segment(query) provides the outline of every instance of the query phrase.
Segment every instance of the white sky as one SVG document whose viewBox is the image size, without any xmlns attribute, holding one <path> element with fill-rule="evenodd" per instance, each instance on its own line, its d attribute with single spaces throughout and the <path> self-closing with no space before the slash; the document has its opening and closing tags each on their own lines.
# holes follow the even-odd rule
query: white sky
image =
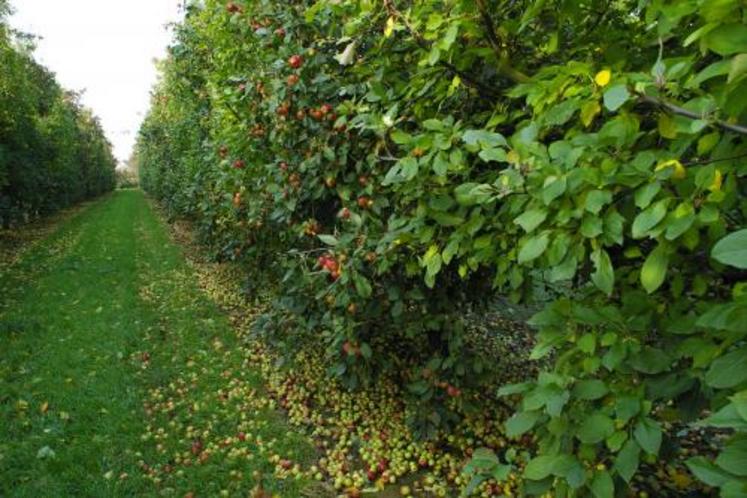
<svg viewBox="0 0 747 498">
<path fill-rule="evenodd" d="M 57 74 L 57 78 L 63 87 L 76 91 L 85 90 L 82 103 L 92 109 L 101 120 L 109 140 L 113 143 L 115 155 L 122 162 L 130 156 L 139 126 L 149 106 L 149 92 L 158 77 L 153 60 L 163 58 L 172 36 L 165 24 L 180 20 L 180 0 L 10 0 L 15 13 L 9 23 L 16 29 L 43 37 L 37 43 L 36 59 Z"/>
</svg>

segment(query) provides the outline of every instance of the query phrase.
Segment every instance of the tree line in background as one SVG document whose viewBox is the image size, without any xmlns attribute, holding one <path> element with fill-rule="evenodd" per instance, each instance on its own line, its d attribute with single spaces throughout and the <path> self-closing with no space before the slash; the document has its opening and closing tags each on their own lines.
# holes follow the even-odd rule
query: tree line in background
<svg viewBox="0 0 747 498">
<path fill-rule="evenodd" d="M 747 212 L 747 14 L 743 2 L 724 0 L 639 1 L 493 0 L 230 1 L 209 0 L 191 5 L 166 62 L 138 143 L 142 185 L 175 215 L 192 217 L 217 257 L 241 260 L 256 278 L 276 271 L 280 287 L 267 324 L 271 339 L 288 351 L 316 347 L 326 354 L 330 373 L 352 387 L 375 381 L 382 371 L 398 370 L 416 408 L 412 426 L 426 436 L 448 423 L 462 389 L 479 386 L 485 372 L 501 370 L 500 358 L 485 358 L 464 343 L 465 312 L 483 309 L 495 294 L 544 308 L 529 322 L 539 330 L 531 358 L 545 361 L 541 375 L 500 390 L 517 410 L 505 426 L 510 437 L 532 436 L 537 448 L 524 462 L 501 451 L 475 466 L 500 479 L 509 467 L 521 468 L 529 494 L 609 497 L 629 484 L 643 462 L 657 460 L 673 435 L 663 427 L 715 427 L 731 435 L 711 458 L 695 457 L 687 462 L 694 475 L 726 496 L 747 496 L 747 327 L 747 233 L 744 229 Z"/>
<path fill-rule="evenodd" d="M 12 31 L 5 21 L 10 10 L 6 1 L 0 1 L 0 226 L 17 225 L 114 189 L 116 161 L 98 119 L 80 104 L 78 95 L 64 89 L 56 82 L 54 74 L 33 60 L 33 42 L 29 37 Z"/>
</svg>

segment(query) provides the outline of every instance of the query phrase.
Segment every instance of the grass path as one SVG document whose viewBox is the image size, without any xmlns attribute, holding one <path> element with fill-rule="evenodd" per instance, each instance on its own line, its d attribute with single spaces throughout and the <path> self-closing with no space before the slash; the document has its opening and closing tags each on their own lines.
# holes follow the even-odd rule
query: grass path
<svg viewBox="0 0 747 498">
<path fill-rule="evenodd" d="M 300 496 L 305 483 L 300 479 L 277 480 L 272 477 L 278 453 L 302 462 L 313 454 L 307 440 L 290 432 L 262 394 L 260 377 L 249 364 L 227 319 L 197 287 L 180 250 L 170 242 L 165 229 L 138 191 L 121 191 L 98 202 L 66 222 L 52 235 L 28 252 L 17 265 L 0 275 L 0 496 L 46 497 L 123 496 L 272 496 Z"/>
</svg>

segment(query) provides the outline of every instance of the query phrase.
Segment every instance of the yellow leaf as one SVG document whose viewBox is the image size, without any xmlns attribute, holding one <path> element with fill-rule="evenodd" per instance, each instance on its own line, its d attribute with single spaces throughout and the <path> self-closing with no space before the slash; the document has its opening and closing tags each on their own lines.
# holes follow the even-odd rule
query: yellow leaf
<svg viewBox="0 0 747 498">
<path fill-rule="evenodd" d="M 586 103 L 582 106 L 580 115 L 582 123 L 585 127 L 589 127 L 593 121 L 596 116 L 601 112 L 601 107 L 598 101 L 592 101 Z"/>
<path fill-rule="evenodd" d="M 677 134 L 677 129 L 676 124 L 672 118 L 667 114 L 660 114 L 658 122 L 658 128 L 660 136 L 664 138 L 672 139 L 676 138 Z"/>
<path fill-rule="evenodd" d="M 46 400 L 45 402 L 43 402 L 40 408 L 40 412 L 43 414 L 46 414 L 49 408 L 49 404 Z"/>
<path fill-rule="evenodd" d="M 603 87 L 610 83 L 612 74 L 610 70 L 605 69 L 597 73 L 594 79 L 598 86 Z"/>
<path fill-rule="evenodd" d="M 720 170 L 716 169 L 714 175 L 714 179 L 710 186 L 707 188 L 712 192 L 716 192 L 721 190 L 723 180 L 723 176 Z"/>
<path fill-rule="evenodd" d="M 520 156 L 519 155 L 515 150 L 512 150 L 508 152 L 507 157 L 507 162 L 511 164 L 518 164 L 520 160 Z"/>
<path fill-rule="evenodd" d="M 391 37 L 393 33 L 395 25 L 395 22 L 393 17 L 389 17 L 387 21 L 385 30 L 384 31 L 384 36 L 387 38 Z"/>
<path fill-rule="evenodd" d="M 674 170 L 671 176 L 672 179 L 679 180 L 684 179 L 687 175 L 686 169 L 679 160 L 675 159 L 665 161 L 656 166 L 655 170 L 656 172 L 664 170 L 668 168 L 673 168 Z"/>
</svg>

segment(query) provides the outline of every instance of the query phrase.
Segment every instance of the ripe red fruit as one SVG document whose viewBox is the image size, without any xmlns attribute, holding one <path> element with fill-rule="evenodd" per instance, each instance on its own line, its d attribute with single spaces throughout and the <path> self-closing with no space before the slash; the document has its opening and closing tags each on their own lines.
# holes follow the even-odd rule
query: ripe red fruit
<svg viewBox="0 0 747 498">
<path fill-rule="evenodd" d="M 299 81 L 300 79 L 298 75 L 296 74 L 292 74 L 288 76 L 287 81 L 288 86 L 292 86 L 296 85 Z"/>
<path fill-rule="evenodd" d="M 304 60 L 303 62 L 303 57 L 299 55 L 293 55 L 288 59 L 288 63 L 291 68 L 297 69 L 301 67 L 302 67 Z"/>
<path fill-rule="evenodd" d="M 388 462 L 387 460 L 382 458 L 383 459 L 380 459 L 377 465 L 377 469 L 380 473 L 386 471 L 388 468 Z"/>
<path fill-rule="evenodd" d="M 243 432 L 239 432 L 237 436 L 238 440 L 244 442 L 246 439 L 246 434 Z"/>
<path fill-rule="evenodd" d="M 343 345 L 342 348 L 343 352 L 348 355 L 352 355 L 354 351 L 354 347 L 352 343 L 350 341 L 346 341 Z"/>
<path fill-rule="evenodd" d="M 457 397 L 461 395 L 461 390 L 456 387 L 452 385 L 448 385 L 447 390 L 447 395 L 451 397 Z"/>
<path fill-rule="evenodd" d="M 324 264 L 324 268 L 333 273 L 337 272 L 339 269 L 339 265 L 337 261 L 331 258 L 328 258 Z"/>
<path fill-rule="evenodd" d="M 370 469 L 367 472 L 367 474 L 368 480 L 372 482 L 376 480 L 377 474 L 376 470 Z"/>
<path fill-rule="evenodd" d="M 311 112 L 311 117 L 317 121 L 319 121 L 323 119 L 323 115 L 321 111 L 317 109 L 313 109 Z"/>
<path fill-rule="evenodd" d="M 339 216 L 339 217 L 345 220 L 351 219 L 350 218 L 352 213 L 351 212 L 348 208 L 344 208 L 340 211 Z"/>
<path fill-rule="evenodd" d="M 333 111 L 332 105 L 324 103 L 320 108 L 321 113 L 325 116 Z"/>
<path fill-rule="evenodd" d="M 277 111 L 276 111 L 279 116 L 287 116 L 289 112 L 289 107 L 288 107 L 284 104 L 277 108 Z"/>
<path fill-rule="evenodd" d="M 196 440 L 192 442 L 191 451 L 193 455 L 198 455 L 202 452 L 203 446 L 202 442 L 200 440 Z"/>
<path fill-rule="evenodd" d="M 374 206 L 374 201 L 366 196 L 362 196 L 358 198 L 357 202 L 358 206 L 362 209 L 369 209 Z"/>
<path fill-rule="evenodd" d="M 282 459 L 279 463 L 280 467 L 284 469 L 284 470 L 288 470 L 291 469 L 292 465 L 292 463 L 291 461 L 286 459 Z"/>
<path fill-rule="evenodd" d="M 246 165 L 244 161 L 240 159 L 239 159 L 235 161 L 234 160 L 233 167 L 236 169 L 241 169 L 245 168 Z"/>
<path fill-rule="evenodd" d="M 282 39 L 283 38 L 285 37 L 286 33 L 285 29 L 282 27 L 278 27 L 274 32 L 274 33 L 277 37 Z"/>
</svg>

